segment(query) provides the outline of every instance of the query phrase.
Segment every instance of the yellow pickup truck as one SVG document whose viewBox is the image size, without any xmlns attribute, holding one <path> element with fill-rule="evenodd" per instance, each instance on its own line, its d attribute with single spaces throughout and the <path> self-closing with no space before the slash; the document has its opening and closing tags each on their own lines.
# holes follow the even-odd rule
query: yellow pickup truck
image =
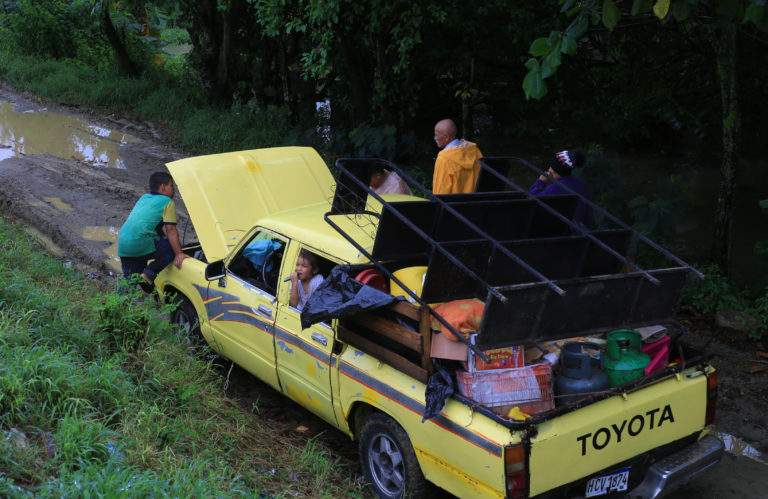
<svg viewBox="0 0 768 499">
<path fill-rule="evenodd" d="M 420 497 L 431 483 L 459 497 L 557 497 L 617 495 L 658 497 L 717 463 L 724 446 L 707 432 L 714 418 L 717 377 L 704 355 L 683 343 L 684 335 L 674 335 L 668 361 L 654 373 L 559 404 L 549 378 L 532 388 L 547 406 L 528 411 L 504 410 L 457 391 L 447 398 L 437 414 L 425 420 L 427 383 L 440 370 L 455 376 L 464 363 L 435 358 L 437 303 L 477 297 L 486 305 L 475 343 L 458 343 L 470 356 L 505 347 L 549 344 L 578 335 L 598 338 L 611 328 L 648 326 L 672 321 L 689 268 L 676 264 L 650 270 L 627 268 L 620 257 L 632 234 L 624 229 L 596 231 L 575 230 L 566 220 L 579 200 L 570 195 L 538 200 L 519 190 L 501 187 L 500 162 L 486 161 L 477 194 L 420 198 L 402 195 L 377 196 L 368 192 L 365 176 L 371 160 L 339 161 L 337 180 L 312 148 L 290 147 L 235 152 L 184 159 L 167 164 L 193 223 L 198 242 L 184 245 L 189 257 L 180 270 L 171 265 L 155 280 L 162 297 L 180 304 L 171 317 L 183 333 L 196 338 L 358 441 L 361 467 L 378 497 Z M 323 320 L 302 328 L 300 308 L 291 305 L 291 277 L 302 249 L 315 254 L 319 273 L 326 276 L 339 264 L 355 277 L 378 271 L 378 283 L 397 284 L 406 299 L 385 307 Z M 426 268 L 418 287 L 398 279 L 400 269 Z M 538 358 L 527 361 L 551 370 L 551 366 Z M 546 257 L 556 249 L 559 258 Z"/>
</svg>

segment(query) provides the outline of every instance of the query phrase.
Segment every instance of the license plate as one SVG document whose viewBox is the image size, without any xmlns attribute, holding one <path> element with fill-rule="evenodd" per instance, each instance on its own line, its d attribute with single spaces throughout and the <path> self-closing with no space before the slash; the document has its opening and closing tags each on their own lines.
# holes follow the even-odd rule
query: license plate
<svg viewBox="0 0 768 499">
<path fill-rule="evenodd" d="M 619 472 L 590 479 L 587 483 L 585 497 L 593 497 L 608 494 L 606 493 L 613 492 L 626 491 L 629 477 L 629 468 L 628 468 Z"/>
</svg>

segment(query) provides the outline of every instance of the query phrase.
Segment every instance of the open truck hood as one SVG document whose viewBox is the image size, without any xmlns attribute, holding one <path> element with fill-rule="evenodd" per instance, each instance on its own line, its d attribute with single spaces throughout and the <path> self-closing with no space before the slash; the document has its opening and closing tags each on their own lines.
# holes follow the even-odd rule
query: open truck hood
<svg viewBox="0 0 768 499">
<path fill-rule="evenodd" d="M 331 202 L 335 181 L 324 161 L 314 149 L 307 147 L 282 147 L 234 152 L 188 158 L 168 163 L 167 166 L 184 201 L 202 247 L 209 261 L 224 258 L 237 241 L 263 217 L 278 212 L 321 202 Z"/>
</svg>

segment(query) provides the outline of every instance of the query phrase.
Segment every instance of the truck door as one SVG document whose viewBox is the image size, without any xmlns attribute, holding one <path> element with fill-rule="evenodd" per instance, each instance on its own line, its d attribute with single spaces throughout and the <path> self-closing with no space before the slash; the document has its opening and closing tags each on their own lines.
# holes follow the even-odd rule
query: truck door
<svg viewBox="0 0 768 499">
<path fill-rule="evenodd" d="M 249 240 L 227 261 L 226 278 L 210 283 L 205 304 L 215 339 L 221 345 L 221 353 L 274 388 L 279 389 L 275 359 L 274 326 L 277 305 L 275 291 L 283 254 L 287 240 L 269 231 L 257 230 Z"/>
<path fill-rule="evenodd" d="M 300 247 L 298 243 L 293 242 L 286 253 L 279 293 L 280 305 L 276 318 L 275 335 L 278 376 L 284 393 L 303 406 L 332 424 L 336 424 L 331 395 L 330 362 L 335 336 L 331 325 L 321 323 L 302 330 L 300 320 L 300 311 L 295 307 L 290 306 L 289 299 L 291 283 L 284 281 L 294 270 Z M 326 274 L 333 262 L 322 259 Z"/>
</svg>

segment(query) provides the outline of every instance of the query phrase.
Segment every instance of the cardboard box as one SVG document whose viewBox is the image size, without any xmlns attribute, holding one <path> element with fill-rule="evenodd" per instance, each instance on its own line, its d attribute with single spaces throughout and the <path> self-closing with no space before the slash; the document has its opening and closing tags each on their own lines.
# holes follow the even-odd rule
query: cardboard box
<svg viewBox="0 0 768 499">
<path fill-rule="evenodd" d="M 496 349 L 484 350 L 484 353 L 489 357 L 490 362 L 486 362 L 475 354 L 469 353 L 465 366 L 468 372 L 473 373 L 479 371 L 515 368 L 521 368 L 525 366 L 524 355 L 524 348 L 522 345 Z M 476 334 L 470 335 L 470 340 L 473 345 L 476 343 Z"/>
<path fill-rule="evenodd" d="M 441 333 L 432 332 L 431 351 L 431 357 L 463 361 L 467 360 L 469 350 L 467 346 L 460 342 L 450 340 Z"/>
</svg>

